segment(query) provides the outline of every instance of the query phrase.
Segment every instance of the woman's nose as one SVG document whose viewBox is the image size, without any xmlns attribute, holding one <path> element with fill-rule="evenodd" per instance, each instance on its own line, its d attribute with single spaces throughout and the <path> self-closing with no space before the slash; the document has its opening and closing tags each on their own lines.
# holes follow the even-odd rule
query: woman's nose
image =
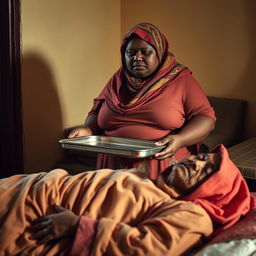
<svg viewBox="0 0 256 256">
<path fill-rule="evenodd" d="M 135 55 L 135 60 L 142 60 L 143 58 L 142 54 L 139 50 Z"/>
</svg>

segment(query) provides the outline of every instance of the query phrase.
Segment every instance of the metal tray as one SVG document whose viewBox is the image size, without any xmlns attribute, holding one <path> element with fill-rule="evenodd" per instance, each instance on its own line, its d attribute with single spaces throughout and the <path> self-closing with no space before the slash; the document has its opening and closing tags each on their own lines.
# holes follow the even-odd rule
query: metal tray
<svg viewBox="0 0 256 256">
<path fill-rule="evenodd" d="M 117 137 L 99 136 L 88 136 L 84 137 L 74 138 L 68 139 L 64 139 L 58 140 L 63 149 L 84 151 L 88 151 L 108 154 L 112 154 L 132 158 L 146 158 L 153 155 L 158 152 L 162 150 L 166 146 L 156 146 L 154 141 L 141 140 L 135 139 L 130 139 Z"/>
</svg>

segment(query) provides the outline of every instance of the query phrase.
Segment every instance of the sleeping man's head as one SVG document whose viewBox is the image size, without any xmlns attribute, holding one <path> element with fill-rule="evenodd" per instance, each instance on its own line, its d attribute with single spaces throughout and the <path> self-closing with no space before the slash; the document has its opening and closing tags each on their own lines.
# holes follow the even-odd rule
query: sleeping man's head
<svg viewBox="0 0 256 256">
<path fill-rule="evenodd" d="M 202 153 L 204 154 L 194 155 L 190 156 L 171 167 L 171 169 L 165 171 L 162 175 L 164 180 L 167 185 L 174 188 L 179 194 L 184 195 L 188 194 L 196 188 L 212 175 L 212 174 L 218 170 L 220 165 L 221 159 L 221 153 L 206 153 L 208 154 Z"/>
<path fill-rule="evenodd" d="M 242 175 L 239 169 L 230 158 L 228 151 L 223 145 L 219 145 L 207 154 L 201 154 L 194 156 L 190 156 L 164 171 L 158 178 L 156 185 L 173 199 L 180 199 L 194 203 L 204 208 L 216 225 L 218 232 L 231 226 L 239 220 L 241 216 L 245 215 L 251 208 L 256 206 L 256 199 L 251 194 L 245 180 Z"/>
</svg>

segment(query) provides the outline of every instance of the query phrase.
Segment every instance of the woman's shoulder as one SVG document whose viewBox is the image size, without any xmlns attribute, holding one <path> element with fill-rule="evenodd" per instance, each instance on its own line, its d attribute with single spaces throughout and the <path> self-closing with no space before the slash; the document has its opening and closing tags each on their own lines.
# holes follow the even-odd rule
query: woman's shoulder
<svg viewBox="0 0 256 256">
<path fill-rule="evenodd" d="M 175 84 L 176 87 L 182 89 L 180 88 L 195 87 L 200 87 L 200 84 L 197 79 L 193 76 L 192 72 L 185 72 L 187 73 L 183 73 L 178 76 L 172 81 L 170 81 L 169 85 L 171 85 Z"/>
</svg>

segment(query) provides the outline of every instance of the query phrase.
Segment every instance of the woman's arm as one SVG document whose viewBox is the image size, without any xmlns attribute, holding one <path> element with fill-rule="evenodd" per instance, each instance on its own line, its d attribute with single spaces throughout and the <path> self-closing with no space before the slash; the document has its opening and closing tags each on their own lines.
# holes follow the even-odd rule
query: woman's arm
<svg viewBox="0 0 256 256">
<path fill-rule="evenodd" d="M 156 160 L 157 159 L 161 160 L 174 155 L 178 150 L 179 149 L 183 147 L 192 145 L 201 142 L 215 127 L 215 121 L 214 119 L 207 116 L 199 115 L 194 115 L 180 131 L 178 134 L 169 135 L 164 138 L 155 144 L 159 146 L 166 145 L 168 146 L 162 151 L 156 154 L 155 153 Z"/>
<path fill-rule="evenodd" d="M 97 115 L 95 114 L 91 114 L 90 116 L 89 114 L 85 121 L 83 126 L 81 127 L 76 128 L 70 132 L 69 136 L 67 137 L 70 138 L 85 136 L 89 136 L 94 135 L 101 134 L 101 130 L 99 126 L 98 127 L 97 119 Z"/>
</svg>

